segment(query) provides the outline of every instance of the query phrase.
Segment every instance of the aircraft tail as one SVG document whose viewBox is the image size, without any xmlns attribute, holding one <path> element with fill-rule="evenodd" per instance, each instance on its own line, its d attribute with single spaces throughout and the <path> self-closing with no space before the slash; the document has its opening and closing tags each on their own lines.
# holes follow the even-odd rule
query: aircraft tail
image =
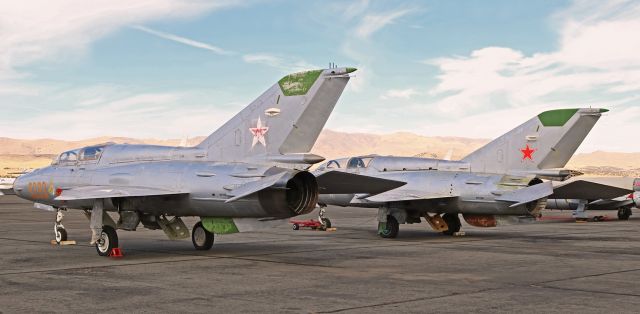
<svg viewBox="0 0 640 314">
<path fill-rule="evenodd" d="M 353 68 L 332 68 L 328 69 L 300 72 L 285 76 L 230 120 L 204 140 L 197 147 L 207 150 L 208 159 L 226 161 L 239 161 L 253 159 L 273 159 L 281 162 L 306 163 L 321 161 L 311 156 L 310 161 L 306 156 L 295 158 L 288 158 L 290 154 L 309 153 L 350 78 L 350 73 L 357 70 Z"/>
<path fill-rule="evenodd" d="M 471 171 L 493 173 L 532 172 L 543 169 L 552 169 L 563 168 L 601 116 L 608 109 L 592 108 L 581 108 L 579 109 L 562 109 L 552 110 L 541 113 L 519 126 L 465 157 L 462 161 L 470 163 Z"/>
</svg>

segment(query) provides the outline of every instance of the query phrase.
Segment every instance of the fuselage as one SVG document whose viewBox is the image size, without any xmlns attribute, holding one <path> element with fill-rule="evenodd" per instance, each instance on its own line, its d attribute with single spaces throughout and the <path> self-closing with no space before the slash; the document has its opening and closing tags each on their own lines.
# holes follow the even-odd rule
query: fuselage
<svg viewBox="0 0 640 314">
<path fill-rule="evenodd" d="M 295 171 L 258 163 L 228 162 L 219 162 L 207 160 L 206 151 L 196 148 L 174 147 L 143 145 L 122 145 L 113 144 L 94 146 L 62 153 L 51 165 L 20 176 L 14 183 L 14 189 L 17 195 L 25 199 L 59 208 L 90 209 L 93 204 L 93 199 L 61 201 L 55 199 L 69 190 L 80 187 L 95 186 L 110 188 L 142 187 L 154 190 L 176 192 L 161 196 L 129 197 L 125 196 L 105 199 L 105 210 L 134 210 L 155 215 L 241 217 L 286 217 L 295 215 L 280 206 L 270 206 L 267 200 L 261 199 L 259 194 L 228 203 L 224 202 L 232 196 L 226 194 L 238 186 L 264 177 L 274 172 L 288 171 L 293 175 Z"/>
<path fill-rule="evenodd" d="M 496 200 L 502 196 L 521 188 L 527 187 L 537 182 L 533 176 L 524 176 L 470 172 L 469 163 L 425 158 L 403 157 L 366 156 L 332 160 L 322 165 L 315 171 L 318 173 L 330 170 L 338 170 L 406 182 L 407 184 L 395 190 L 396 194 L 408 196 L 409 200 L 389 201 L 375 201 L 376 197 L 370 198 L 366 195 L 346 194 L 320 194 L 320 203 L 342 206 L 370 207 L 375 208 L 383 206 L 408 210 L 422 213 L 426 212 L 435 213 L 458 213 L 488 215 L 523 215 L 530 214 L 534 208 L 529 204 L 524 204 L 512 207 L 513 203 Z"/>
</svg>

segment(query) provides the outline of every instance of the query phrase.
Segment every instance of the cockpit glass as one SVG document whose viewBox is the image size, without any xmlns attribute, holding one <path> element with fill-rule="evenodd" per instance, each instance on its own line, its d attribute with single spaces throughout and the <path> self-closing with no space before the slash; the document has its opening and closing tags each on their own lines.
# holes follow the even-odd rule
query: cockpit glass
<svg viewBox="0 0 640 314">
<path fill-rule="evenodd" d="M 348 160 L 347 168 L 351 169 L 358 168 L 365 168 L 367 167 L 369 163 L 373 158 L 369 157 L 362 158 L 358 157 L 354 157 Z"/>
<path fill-rule="evenodd" d="M 82 150 L 80 158 L 80 161 L 87 161 L 98 160 L 103 152 L 104 146 L 94 146 L 92 147 L 87 147 Z"/>
<path fill-rule="evenodd" d="M 74 151 L 69 151 L 61 153 L 53 163 L 54 164 L 66 164 L 75 163 L 78 159 L 78 150 L 72 150 Z"/>
<path fill-rule="evenodd" d="M 326 166 L 327 169 L 332 169 L 341 168 L 339 163 L 335 160 L 332 160 L 328 162 Z"/>
</svg>

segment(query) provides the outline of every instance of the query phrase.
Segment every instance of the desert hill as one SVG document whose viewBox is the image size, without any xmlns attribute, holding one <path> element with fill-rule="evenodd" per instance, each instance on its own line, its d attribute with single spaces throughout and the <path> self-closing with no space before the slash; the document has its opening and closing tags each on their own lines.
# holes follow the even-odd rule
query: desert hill
<svg viewBox="0 0 640 314">
<path fill-rule="evenodd" d="M 488 142 L 488 139 L 480 139 L 456 137 L 430 137 L 404 132 L 384 134 L 348 133 L 330 130 L 323 130 L 312 152 L 328 159 L 376 153 L 382 155 L 411 156 L 419 155 L 426 157 L 442 158 L 451 150 L 453 160 L 459 159 Z M 0 175 L 5 175 L 25 169 L 45 166 L 50 163 L 53 157 L 63 151 L 75 148 L 107 142 L 139 144 L 170 145 L 195 145 L 205 138 L 197 137 L 186 140 L 176 139 L 141 139 L 122 137 L 104 137 L 76 141 L 67 141 L 55 139 L 38 139 L 32 140 L 5 138 L 0 138 Z M 591 174 L 640 176 L 640 153 L 624 153 L 598 151 L 590 153 L 577 154 L 572 158 L 567 167 Z"/>
</svg>

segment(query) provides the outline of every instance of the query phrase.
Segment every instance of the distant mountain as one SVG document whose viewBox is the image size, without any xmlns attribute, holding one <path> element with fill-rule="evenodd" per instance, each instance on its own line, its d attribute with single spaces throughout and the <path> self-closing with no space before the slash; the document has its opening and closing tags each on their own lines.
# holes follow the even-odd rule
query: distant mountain
<svg viewBox="0 0 640 314">
<path fill-rule="evenodd" d="M 456 137 L 431 137 L 405 132 L 386 134 L 348 133 L 330 130 L 323 130 L 312 152 L 330 159 L 349 156 L 371 154 L 405 156 L 413 156 L 417 155 L 425 157 L 442 158 L 451 150 L 453 160 L 461 159 L 469 153 L 489 142 L 489 139 L 480 139 Z M 63 151 L 75 148 L 107 142 L 139 144 L 169 145 L 174 146 L 184 144 L 184 140 L 176 139 L 141 139 L 122 137 L 101 137 L 78 141 L 69 141 L 50 139 L 25 140 L 21 139 L 0 138 L 0 176 L 25 168 L 40 167 L 49 164 L 53 157 Z M 591 174 L 604 175 L 624 175 L 640 177 L 640 153 L 622 153 L 597 151 L 592 153 L 578 154 L 571 159 L 567 167 Z M 195 145 L 202 141 L 205 137 L 194 137 L 186 141 L 186 145 Z"/>
<path fill-rule="evenodd" d="M 158 140 L 160 139 L 141 139 L 122 137 L 106 137 L 100 137 L 77 141 L 69 141 L 54 139 L 39 139 L 31 140 L 0 137 L 0 155 L 45 155 L 52 154 L 56 155 L 64 151 L 76 148 L 103 143 L 111 142 L 118 143 L 141 144 L 166 145 L 175 146 L 180 144 L 182 140 L 178 139 Z M 194 145 L 202 140 L 203 137 L 189 139 L 187 145 Z"/>
<path fill-rule="evenodd" d="M 370 154 L 405 156 L 414 156 L 419 154 L 425 157 L 443 158 L 449 150 L 452 150 L 452 159 L 459 159 L 476 149 L 488 143 L 489 139 L 477 139 L 457 137 L 428 137 L 406 132 L 400 132 L 388 134 L 347 133 L 329 130 L 324 130 L 312 150 L 313 153 L 323 156 L 329 159 L 334 158 Z"/>
</svg>

